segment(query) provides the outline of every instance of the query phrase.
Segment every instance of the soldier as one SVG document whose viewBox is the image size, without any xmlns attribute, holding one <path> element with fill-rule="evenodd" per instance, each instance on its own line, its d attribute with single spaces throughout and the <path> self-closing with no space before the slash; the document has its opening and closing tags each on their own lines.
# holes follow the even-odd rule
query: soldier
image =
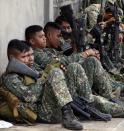
<svg viewBox="0 0 124 131">
<path fill-rule="evenodd" d="M 17 107 L 19 114 L 21 114 L 23 120 L 23 118 L 27 119 L 24 112 L 26 107 L 30 108 L 30 110 L 31 110 L 37 114 L 37 119 L 45 121 L 50 123 L 54 123 L 61 122 L 62 120 L 62 125 L 66 128 L 73 130 L 80 130 L 82 129 L 82 125 L 78 122 L 71 109 L 70 104 L 72 102 L 72 98 L 67 88 L 63 72 L 59 69 L 56 68 L 50 71 L 47 78 L 46 79 L 42 79 L 42 77 L 39 77 L 44 73 L 40 74 L 38 73 L 33 66 L 34 62 L 33 51 L 31 47 L 27 46 L 27 44 L 19 40 L 11 40 L 8 45 L 8 56 L 9 62 L 6 71 L 5 75 L 3 77 L 3 83 L 7 90 L 8 90 L 16 96 L 20 101 L 20 102 L 17 106 Z"/>
<path fill-rule="evenodd" d="M 103 96 L 109 99 L 110 101 L 112 90 L 112 88 L 110 83 L 109 78 L 105 71 L 103 69 L 100 63 L 96 58 L 90 57 L 86 59 L 86 57 L 87 57 L 85 53 L 79 54 L 74 54 L 71 56 L 65 56 L 59 52 L 58 53 L 55 49 L 51 49 L 51 51 L 47 50 L 48 51 L 45 50 L 46 42 L 46 38 L 42 27 L 37 25 L 34 25 L 27 27 L 25 33 L 26 39 L 31 45 L 33 47 L 34 53 L 35 62 L 39 65 L 41 69 L 44 69 L 50 62 L 56 58 L 60 60 L 60 63 L 64 63 L 67 67 L 66 72 L 65 70 L 66 79 L 68 86 L 70 92 L 72 96 L 75 94 L 77 94 L 86 98 L 91 102 L 95 103 L 96 107 L 104 112 L 112 114 L 113 118 L 115 115 L 116 117 L 120 115 L 118 113 L 123 111 L 123 107 L 118 106 L 118 105 L 107 100 L 100 96 Z M 49 40 L 50 40 L 54 42 L 56 41 L 52 39 L 54 34 L 49 33 Z M 93 89 L 94 91 L 98 93 L 98 96 L 92 94 Z M 73 62 L 77 62 L 81 64 L 82 64 L 82 66 L 76 63 L 70 63 Z M 61 34 L 57 34 L 58 38 L 60 35 Z M 82 67 L 83 65 L 84 69 Z M 123 116 L 122 113 L 121 116 Z"/>
<path fill-rule="evenodd" d="M 57 23 L 60 27 L 62 31 L 62 36 L 65 40 L 66 42 L 67 39 L 71 40 L 71 45 L 73 49 L 73 52 L 78 52 L 79 48 L 78 46 L 80 45 L 76 44 L 75 38 L 74 35 L 75 37 L 74 33 L 73 28 L 72 28 L 70 23 L 66 17 L 62 15 L 61 15 L 57 17 L 55 21 L 55 23 Z M 89 43 L 90 45 L 94 43 L 95 39 L 93 39 L 93 37 L 89 32 L 88 30 L 90 29 L 85 29 L 87 30 L 87 34 L 86 32 L 85 34 L 87 38 L 86 39 L 86 44 L 88 44 L 88 46 L 84 47 L 87 48 L 88 47 L 89 49 Z"/>
<path fill-rule="evenodd" d="M 121 17 L 123 14 L 123 10 L 122 12 L 123 8 L 123 4 L 122 0 L 107 0 L 102 2 L 102 0 L 91 0 L 90 2 L 91 6 L 90 4 L 85 10 L 86 14 L 87 12 L 88 20 L 88 30 L 90 30 L 94 27 L 93 26 L 97 24 L 97 20 L 100 13 L 105 13 L 105 11 L 104 11 L 106 7 L 104 6 L 113 6 L 116 1 L 117 6 L 118 5 L 120 13 L 121 13 Z M 103 25 L 101 26 L 106 26 L 106 23 L 102 23 Z M 102 6 L 104 7 L 101 7 L 101 2 L 103 5 Z M 104 9 L 101 9 L 102 8 Z"/>
<path fill-rule="evenodd" d="M 94 53 L 95 56 L 95 54 L 91 49 L 91 53 L 90 50 L 85 52 L 76 54 L 72 54 L 71 56 L 66 56 L 62 54 L 63 53 L 54 49 L 56 45 L 58 46 L 59 42 L 59 38 L 61 34 L 60 28 L 59 30 L 57 27 L 57 30 L 54 26 L 49 29 L 47 30 L 50 30 L 46 33 L 47 39 L 47 40 L 49 43 L 51 47 L 51 48 L 49 48 L 45 49 L 46 43 L 46 38 L 44 33 L 42 27 L 38 26 L 39 25 L 35 25 L 27 28 L 25 32 L 26 38 L 26 40 L 30 42 L 33 48 L 34 52 L 35 62 L 39 65 L 41 69 L 43 69 L 45 68 L 47 64 L 49 64 L 52 60 L 53 59 L 57 57 L 60 59 L 61 64 L 65 65 L 63 66 L 68 66 L 70 63 L 77 62 L 82 65 L 82 66 L 84 69 L 85 73 L 84 73 L 88 80 L 89 80 L 90 86 L 91 88 L 95 83 L 95 86 L 100 94 L 101 95 L 105 97 L 110 99 L 112 89 L 110 83 L 109 78 L 107 74 L 103 69 L 99 61 L 94 57 L 87 57 Z M 36 39 L 37 37 L 38 41 L 36 43 Z M 48 33 L 49 32 L 49 36 L 48 38 Z M 40 39 L 39 36 L 42 36 Z M 54 48 L 52 48 L 53 46 Z"/>
<path fill-rule="evenodd" d="M 90 4 L 85 10 L 85 11 L 87 14 L 88 19 L 88 23 L 87 26 L 88 24 L 87 30 L 90 31 L 94 26 L 95 25 L 97 24 L 97 20 L 98 16 L 100 13 L 100 7 L 101 9 L 100 1 L 98 0 L 90 0 Z"/>
<path fill-rule="evenodd" d="M 105 38 L 104 42 L 108 44 L 106 44 L 106 48 L 108 48 L 107 51 L 107 53 L 114 65 L 118 70 L 118 72 L 117 76 L 115 73 L 115 79 L 116 77 L 122 81 L 123 81 L 123 76 L 121 79 L 121 75 L 119 73 L 121 73 L 121 71 L 119 70 L 123 69 L 123 65 L 124 61 L 122 58 L 122 54 L 123 38 L 123 12 L 122 3 L 124 3 L 120 0 L 109 0 L 106 2 L 105 11 L 105 15 L 103 15 L 103 20 L 104 20 L 106 24 L 106 28 L 104 30 Z"/>
<path fill-rule="evenodd" d="M 66 17 L 62 16 L 58 16 L 55 21 L 58 25 L 61 25 L 59 26 L 63 29 L 61 30 L 64 31 L 68 33 L 72 33 L 72 28 L 69 22 Z"/>
</svg>

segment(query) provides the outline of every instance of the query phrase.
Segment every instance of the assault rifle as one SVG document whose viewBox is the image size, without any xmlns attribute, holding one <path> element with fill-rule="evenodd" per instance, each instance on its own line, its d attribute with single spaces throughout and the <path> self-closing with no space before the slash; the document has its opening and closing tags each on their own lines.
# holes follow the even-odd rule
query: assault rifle
<svg viewBox="0 0 124 131">
<path fill-rule="evenodd" d="M 92 35 L 96 40 L 95 44 L 94 45 L 94 46 L 98 51 L 99 49 L 101 62 L 104 68 L 109 72 L 113 74 L 117 73 L 116 70 L 116 69 L 113 64 L 111 60 L 108 55 L 107 48 L 106 50 L 105 35 L 103 30 L 102 30 L 100 25 L 99 24 L 95 25 L 93 29 L 92 29 L 90 33 L 92 34 Z M 98 22 L 102 22 L 104 21 L 104 17 L 105 11 L 104 12 L 105 5 L 105 1 L 103 0 L 101 2 L 100 17 L 98 17 Z M 112 21 L 107 21 L 110 22 Z"/>
<path fill-rule="evenodd" d="M 77 96 L 73 98 L 73 102 L 71 103 L 72 109 L 78 113 L 79 113 L 79 118 L 81 116 L 87 119 L 93 119 L 97 120 L 110 121 L 112 117 L 110 114 L 105 114 L 101 112 L 89 103 L 84 97 Z"/>
<path fill-rule="evenodd" d="M 85 31 L 87 17 L 86 14 L 83 14 L 81 18 L 77 19 L 75 18 L 71 5 L 67 5 L 60 8 L 61 11 L 60 14 L 65 17 L 66 17 L 66 18 L 69 22 L 73 30 L 73 34 L 75 41 L 76 44 L 79 51 L 81 51 L 85 50 L 86 46 L 86 37 L 85 33 L 86 35 L 86 29 Z"/>
<path fill-rule="evenodd" d="M 116 69 L 113 64 L 108 55 L 107 51 L 106 50 L 106 46 L 104 42 L 105 37 L 104 34 L 101 29 L 100 25 L 96 25 L 91 31 L 90 33 L 91 33 L 94 38 L 96 38 L 96 43 L 95 41 L 94 48 L 97 48 L 95 49 L 99 50 L 100 54 L 100 60 L 102 64 L 103 67 L 109 72 L 113 74 L 117 73 L 116 72 Z"/>
<path fill-rule="evenodd" d="M 120 28 L 119 30 L 119 26 L 121 22 L 119 19 L 119 12 L 118 7 L 116 1 L 114 4 L 114 10 L 113 14 L 115 19 L 114 23 L 111 27 L 111 43 L 112 41 L 111 48 L 111 56 L 110 56 L 115 65 L 117 65 L 119 63 L 124 63 L 124 61 L 121 57 L 120 49 L 119 38 L 119 33 L 121 33 Z"/>
</svg>

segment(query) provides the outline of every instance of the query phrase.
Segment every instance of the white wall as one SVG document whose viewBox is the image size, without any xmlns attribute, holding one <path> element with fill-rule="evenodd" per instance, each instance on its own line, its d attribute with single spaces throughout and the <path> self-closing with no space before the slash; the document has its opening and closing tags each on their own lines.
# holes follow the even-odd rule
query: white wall
<svg viewBox="0 0 124 131">
<path fill-rule="evenodd" d="M 54 0 L 44 0 L 44 22 L 46 25 L 46 22 L 51 21 L 55 20 L 53 18 L 54 14 L 53 1 Z"/>
<path fill-rule="evenodd" d="M 57 6 L 58 4 L 55 2 L 60 2 L 60 5 L 63 6 L 63 5 L 72 3 L 74 4 L 78 3 L 79 0 L 0 0 L 0 76 L 5 69 L 8 61 L 7 60 L 6 50 L 7 48 L 8 42 L 12 39 L 16 39 L 14 38 L 20 39 L 24 39 L 24 31 L 27 26 L 34 24 L 38 24 L 42 26 L 44 26 L 45 23 L 49 21 L 53 21 L 56 16 L 58 15 L 59 9 Z"/>
<path fill-rule="evenodd" d="M 12 39 L 16 38 L 20 39 L 24 39 L 24 29 L 28 26 L 34 24 L 39 24 L 43 26 L 44 22 L 44 0 L 0 0 L 0 74 L 4 71 L 7 64 L 7 60 L 6 51 L 8 42 Z"/>
</svg>

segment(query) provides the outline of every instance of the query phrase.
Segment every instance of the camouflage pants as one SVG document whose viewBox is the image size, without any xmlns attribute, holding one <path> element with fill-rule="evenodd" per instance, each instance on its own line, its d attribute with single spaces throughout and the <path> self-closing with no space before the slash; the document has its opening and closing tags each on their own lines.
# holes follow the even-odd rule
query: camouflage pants
<svg viewBox="0 0 124 131">
<path fill-rule="evenodd" d="M 100 95 L 106 98 L 111 98 L 112 90 L 112 88 L 109 75 L 107 74 L 101 65 L 101 63 L 94 57 L 90 57 L 88 58 L 81 64 L 82 66 L 82 67 L 77 64 L 70 64 L 68 67 L 68 72 L 66 73 L 68 78 L 69 78 L 69 86 L 70 84 L 73 88 L 73 86 L 80 87 L 81 84 L 81 89 L 86 90 L 84 91 L 82 92 L 88 92 L 83 95 L 86 95 L 88 99 L 89 97 L 90 99 L 89 94 L 93 91 L 97 92 Z M 78 82 L 78 85 L 76 82 L 76 85 L 71 85 L 74 84 L 72 81 Z M 71 80 L 72 79 L 74 80 Z"/>
<path fill-rule="evenodd" d="M 42 98 L 40 99 L 38 104 L 37 105 L 37 113 L 39 118 L 48 122 L 56 123 L 60 122 L 62 117 L 61 116 L 61 108 L 68 103 L 72 101 L 72 99 L 67 87 L 65 79 L 63 72 L 59 69 L 55 68 L 56 69 L 53 69 L 50 73 L 48 77 L 48 79 L 44 86 L 44 92 Z"/>
<path fill-rule="evenodd" d="M 110 81 L 111 79 L 108 74 L 103 68 L 100 61 L 98 60 L 94 57 L 90 57 L 86 59 L 82 65 L 83 69 L 84 68 L 86 75 L 88 78 L 89 83 L 92 88 L 92 90 L 93 90 L 99 94 L 100 95 L 106 98 L 111 98 L 112 96 L 111 97 L 112 93 L 112 90 L 111 81 Z"/>
<path fill-rule="evenodd" d="M 85 71 L 86 75 L 88 78 L 90 84 L 93 90 L 95 90 L 97 93 L 106 98 L 110 98 L 114 96 L 111 94 L 113 94 L 112 90 L 114 90 L 118 88 L 120 88 L 120 90 L 123 90 L 124 88 L 124 83 L 120 82 L 118 82 L 112 79 L 108 73 L 104 70 L 100 62 L 100 60 L 99 62 L 96 58 L 92 57 L 88 57 L 90 58 L 86 59 L 82 65 Z"/>
<path fill-rule="evenodd" d="M 94 101 L 96 108 L 97 108 L 102 112 L 111 114 L 113 117 L 117 117 L 124 118 L 124 106 L 123 105 L 119 105 L 116 103 L 111 102 L 104 98 L 99 96 L 95 96 L 94 94 Z"/>
<path fill-rule="evenodd" d="M 106 92 L 105 88 L 109 88 L 105 86 L 107 81 L 109 85 L 109 87 L 111 87 L 110 84 L 109 80 L 106 79 L 104 73 L 103 71 L 102 73 L 102 69 L 103 68 L 99 69 L 101 71 L 101 75 L 100 73 L 98 74 L 94 74 L 92 73 L 96 73 L 97 70 L 94 65 L 92 63 L 95 61 L 91 58 L 89 58 L 86 62 L 87 66 L 87 70 L 84 70 L 81 65 L 77 64 L 78 63 L 73 63 L 69 65 L 67 71 L 66 76 L 69 90 L 72 96 L 77 94 L 86 98 L 90 101 L 94 103 L 97 108 L 103 112 L 108 113 L 109 113 L 114 117 L 124 117 L 124 107 L 115 103 L 111 102 L 105 98 L 100 96 L 103 96 L 101 92 L 106 93 Z M 94 95 L 93 95 L 92 91 L 94 80 L 96 83 L 96 80 L 102 80 L 98 82 L 100 83 L 98 84 L 95 84 L 100 86 L 98 86 L 100 89 L 100 94 L 98 96 Z M 86 74 L 87 72 L 88 74 L 88 69 L 89 67 L 90 73 L 88 77 Z M 110 91 L 109 90 L 111 91 L 111 88 L 106 90 Z M 98 75 L 99 78 L 98 78 L 95 77 Z M 108 96 L 108 95 L 109 94 L 105 95 Z M 102 78 L 99 77 L 104 77 Z M 96 67 L 97 69 L 97 65 Z M 92 66 L 92 70 L 91 68 Z M 102 85 L 98 85 L 100 84 Z"/>
</svg>

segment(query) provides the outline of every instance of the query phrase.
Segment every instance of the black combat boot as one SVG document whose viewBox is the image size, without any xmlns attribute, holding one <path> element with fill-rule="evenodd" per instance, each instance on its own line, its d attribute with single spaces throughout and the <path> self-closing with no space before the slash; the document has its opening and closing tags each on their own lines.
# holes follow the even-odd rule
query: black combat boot
<svg viewBox="0 0 124 131">
<path fill-rule="evenodd" d="M 82 130 L 83 128 L 81 124 L 76 118 L 74 115 L 72 110 L 69 104 L 65 105 L 62 109 L 62 125 L 66 128 L 72 130 Z"/>
</svg>

